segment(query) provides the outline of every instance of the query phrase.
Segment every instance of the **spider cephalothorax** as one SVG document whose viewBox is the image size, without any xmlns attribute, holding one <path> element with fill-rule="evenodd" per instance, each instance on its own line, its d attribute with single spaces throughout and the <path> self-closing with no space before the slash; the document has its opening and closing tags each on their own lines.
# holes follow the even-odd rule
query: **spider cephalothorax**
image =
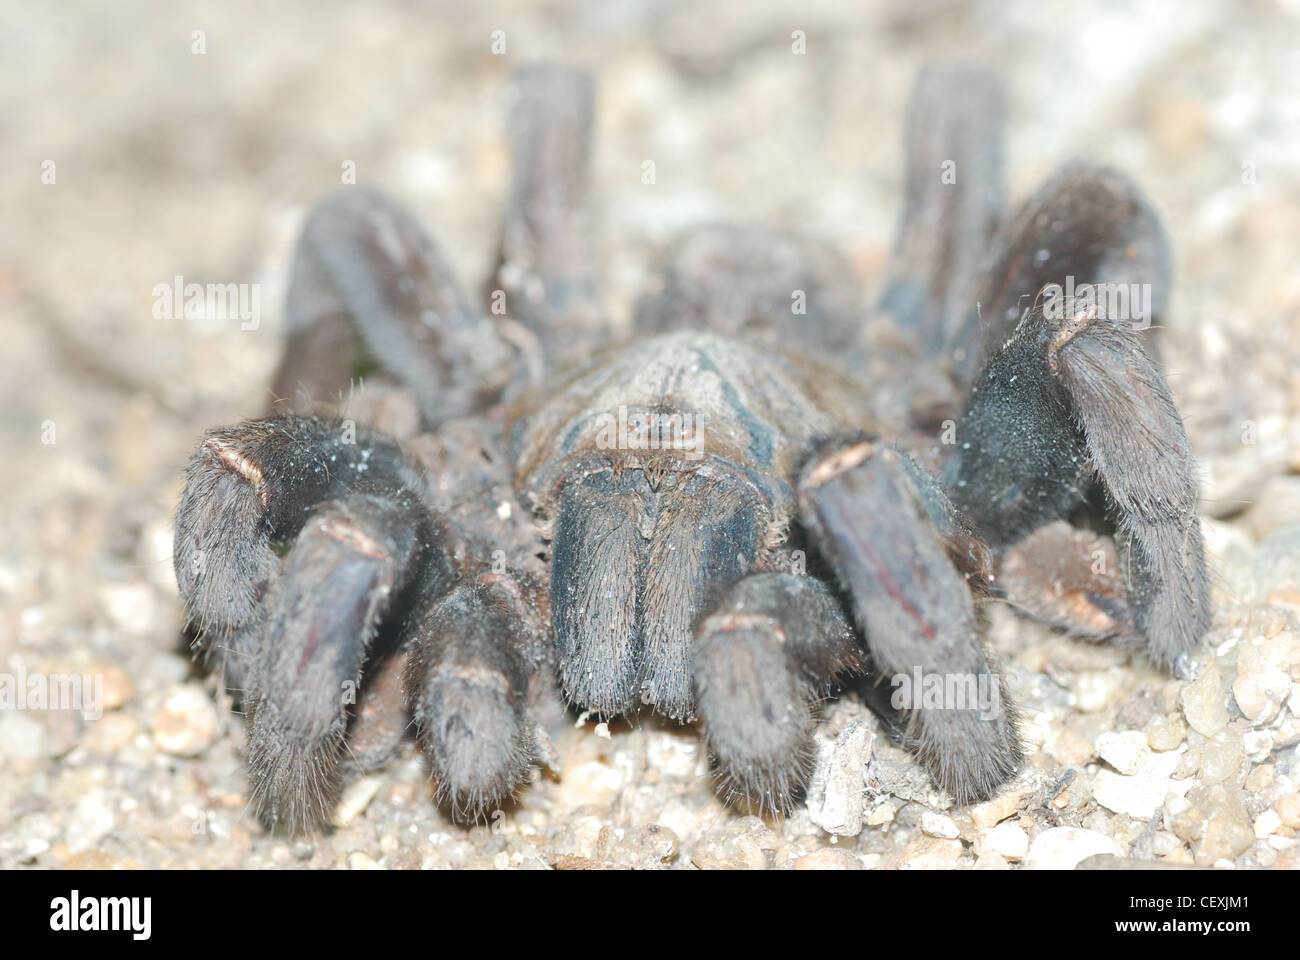
<svg viewBox="0 0 1300 960">
<path fill-rule="evenodd" d="M 700 725 L 724 793 L 783 810 L 807 781 L 816 703 L 847 676 L 864 675 L 890 690 L 900 678 L 937 678 L 946 698 L 879 701 L 890 727 L 960 802 L 987 796 L 1022 763 L 1015 709 L 982 644 L 979 602 L 994 595 L 1075 634 L 1135 638 L 1164 667 L 1181 666 L 1208 624 L 1207 590 L 1188 443 L 1149 337 L 1168 309 L 1168 254 L 1161 227 L 1135 186 L 1112 170 L 1070 167 L 1003 220 L 999 87 L 986 73 L 949 66 L 923 72 L 909 109 L 907 199 L 895 261 L 878 308 L 860 311 L 854 280 L 834 250 L 800 236 L 706 224 L 680 240 L 636 311 L 637 336 L 613 343 L 595 290 L 585 184 L 593 83 L 580 71 L 534 66 L 520 76 L 510 125 L 516 171 L 489 300 L 506 313 L 476 306 L 415 220 L 383 195 L 353 187 L 323 201 L 308 220 L 293 269 L 287 350 L 275 386 L 288 409 L 207 434 L 191 462 L 176 527 L 175 567 L 197 645 L 222 663 L 248 714 L 253 792 L 268 820 L 307 829 L 325 820 L 346 758 L 375 761 L 398 739 L 410 712 L 442 795 L 459 815 L 477 816 L 521 785 L 546 742 L 537 725 L 557 689 L 574 707 L 605 717 L 647 710 Z M 1144 314 L 1123 317 L 1092 295 L 1050 299 L 1051 285 L 1148 285 Z M 379 367 L 352 420 L 316 415 L 308 398 L 334 396 L 364 362 Z"/>
</svg>

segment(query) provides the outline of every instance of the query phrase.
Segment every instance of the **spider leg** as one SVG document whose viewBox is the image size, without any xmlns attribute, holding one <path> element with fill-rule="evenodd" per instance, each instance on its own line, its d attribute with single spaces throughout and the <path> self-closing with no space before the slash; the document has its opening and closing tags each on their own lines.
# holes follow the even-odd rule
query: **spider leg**
<svg viewBox="0 0 1300 960">
<path fill-rule="evenodd" d="M 1004 111 L 1003 90 L 997 78 L 986 70 L 954 64 L 932 64 L 921 70 L 913 87 L 906 116 L 904 207 L 881 308 L 892 315 L 921 351 L 944 351 L 973 294 L 979 262 L 998 223 L 1004 199 L 1003 144 Z"/>
<path fill-rule="evenodd" d="M 1162 374 L 1133 323 L 1099 315 L 1096 304 L 1061 317 L 1049 317 L 1042 303 L 1024 315 L 1012 337 L 989 364 L 973 392 L 945 473 L 945 484 L 959 506 L 981 521 L 981 530 L 995 548 L 1008 547 L 1048 523 L 1065 518 L 1087 502 L 1098 485 L 1117 538 L 1133 630 L 1144 639 L 1149 656 L 1162 667 L 1182 670 L 1209 623 L 1209 595 L 1202 537 L 1196 510 L 1197 488 L 1187 434 Z"/>
<path fill-rule="evenodd" d="M 588 71 L 554 64 L 535 64 L 519 69 L 512 78 L 508 126 L 513 175 L 506 206 L 498 262 L 486 294 L 494 316 L 501 308 L 538 338 L 552 361 L 566 357 L 574 347 L 600 342 L 606 334 L 596 292 L 596 258 L 588 206 L 589 176 L 595 83 Z"/>
<path fill-rule="evenodd" d="M 421 479 L 393 441 L 379 434 L 353 428 L 345 422 L 312 417 L 285 417 L 251 421 L 207 432 L 188 466 L 185 485 L 176 519 L 173 560 L 180 592 L 201 642 L 208 633 L 231 635 L 249 624 L 277 562 L 272 542 L 288 542 L 299 532 L 313 505 L 355 492 L 389 493 L 420 489 Z"/>
<path fill-rule="evenodd" d="M 479 819 L 512 794 L 536 758 L 532 737 L 534 721 L 530 706 L 530 686 L 545 659 L 546 631 L 537 613 L 535 590 L 528 581 L 511 572 L 499 574 L 487 572 L 465 581 L 427 610 L 416 628 L 416 639 L 405 680 L 408 700 L 442 800 L 447 802 L 457 819 Z"/>
<path fill-rule="evenodd" d="M 716 768 L 721 792 L 726 800 L 739 795 L 771 812 L 788 812 L 795 793 L 806 785 L 812 767 L 816 701 L 828 693 L 836 676 L 863 669 L 863 651 L 832 593 L 816 578 L 777 573 L 760 573 L 745 577 L 722 593 L 697 626 L 692 658 L 697 708 L 706 745 Z"/>
<path fill-rule="evenodd" d="M 425 573 L 421 527 L 428 523 L 419 504 L 356 494 L 319 505 L 297 537 L 263 602 L 266 610 L 262 642 L 258 644 L 244 707 L 248 720 L 250 778 L 254 805 L 269 824 L 284 824 L 292 831 L 314 828 L 327 820 L 336 795 L 345 736 L 367 657 L 386 613 L 390 612 L 406 584 Z"/>
<path fill-rule="evenodd" d="M 798 491 L 801 515 L 849 594 L 876 673 L 895 687 L 890 703 L 900 712 L 907 745 L 918 755 L 938 784 L 963 803 L 983 799 L 1014 774 L 1022 762 L 1014 705 L 984 652 L 971 592 L 988 578 L 988 552 L 927 473 L 899 452 L 867 438 L 831 445 L 804 469 Z"/>
<path fill-rule="evenodd" d="M 953 343 L 961 349 L 960 359 L 954 354 L 953 370 L 962 389 L 967 390 L 1011 335 L 1025 312 L 1048 283 L 1066 285 L 1070 277 L 1076 288 L 1105 281 L 1110 289 L 1148 291 L 1143 323 L 1148 350 L 1155 354 L 1154 333 L 1166 318 L 1171 282 L 1171 255 L 1167 238 L 1156 214 L 1140 189 L 1122 173 L 1106 168 L 1077 164 L 1067 165 L 1026 200 L 990 241 L 989 257 L 980 270 L 984 280 L 967 301 Z"/>
<path fill-rule="evenodd" d="M 963 392 L 953 371 L 976 346 L 964 341 L 960 324 L 976 295 L 978 268 L 1000 217 L 1004 196 L 1003 145 L 1004 107 L 1002 86 L 992 73 L 965 65 L 937 64 L 922 69 L 912 89 L 905 128 L 905 176 L 903 209 L 884 290 L 851 363 L 872 383 L 872 399 L 878 416 L 885 422 L 916 429 L 930 436 L 960 409 Z"/>
<path fill-rule="evenodd" d="M 311 411 L 313 403 L 334 404 L 368 364 L 376 364 L 414 392 L 426 427 L 472 411 L 500 392 L 512 376 L 513 355 L 460 285 L 443 253 L 407 209 L 377 190 L 354 186 L 342 188 L 320 201 L 310 213 L 297 246 L 287 301 L 288 342 L 273 384 L 274 395 L 290 400 L 289 410 Z"/>
<path fill-rule="evenodd" d="M 316 418 L 287 417 L 249 422 L 209 432 L 191 461 L 177 518 L 174 557 L 177 580 L 199 643 L 210 659 L 236 653 L 250 727 L 250 767 L 255 797 L 269 819 L 300 829 L 320 822 L 335 784 L 341 740 L 348 718 L 344 684 L 353 692 L 381 618 L 388 614 L 405 588 L 438 596 L 456 579 L 451 548 L 419 495 L 423 478 L 391 439 L 338 422 Z M 283 561 L 277 559 L 275 545 L 292 543 Z"/>
</svg>

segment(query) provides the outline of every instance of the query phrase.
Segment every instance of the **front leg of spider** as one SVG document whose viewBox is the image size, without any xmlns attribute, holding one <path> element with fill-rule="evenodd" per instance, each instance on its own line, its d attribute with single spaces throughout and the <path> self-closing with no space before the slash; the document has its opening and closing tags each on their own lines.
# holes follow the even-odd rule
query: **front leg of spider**
<svg viewBox="0 0 1300 960">
<path fill-rule="evenodd" d="M 786 813 L 812 772 L 817 701 L 829 694 L 837 678 L 863 671 L 862 649 L 832 592 L 816 578 L 779 573 L 757 573 L 744 578 L 723 592 L 697 625 L 692 666 L 701 731 L 714 767 L 720 794 L 728 801 L 743 798 L 765 812 Z"/>
<path fill-rule="evenodd" d="M 1014 705 L 983 649 L 972 590 L 982 591 L 988 580 L 988 551 L 929 475 L 903 454 L 869 437 L 830 444 L 805 468 L 798 485 L 800 513 L 849 595 L 877 677 L 890 684 L 905 742 L 940 785 L 962 804 L 985 799 L 1018 770 L 1023 761 Z"/>
<path fill-rule="evenodd" d="M 255 803 L 267 820 L 299 831 L 323 823 L 336 790 L 350 705 L 381 623 L 425 595 L 445 592 L 454 578 L 445 539 L 418 495 L 420 476 L 392 440 L 329 419 L 288 417 L 248 422 L 209 433 L 192 460 L 177 517 L 174 555 L 178 581 L 200 644 L 210 657 L 233 659 L 249 721 L 249 763 Z M 275 555 L 278 543 L 290 545 L 282 561 Z"/>
</svg>

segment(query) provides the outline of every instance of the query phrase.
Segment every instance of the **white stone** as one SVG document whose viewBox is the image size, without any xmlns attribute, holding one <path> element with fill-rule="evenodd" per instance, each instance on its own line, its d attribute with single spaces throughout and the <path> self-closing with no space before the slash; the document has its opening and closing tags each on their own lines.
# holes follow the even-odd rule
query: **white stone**
<svg viewBox="0 0 1300 960">
<path fill-rule="evenodd" d="M 1254 834 L 1257 839 L 1266 839 L 1278 830 L 1282 826 L 1281 818 L 1274 809 L 1267 809 L 1256 820 L 1254 824 Z"/>
<path fill-rule="evenodd" d="M 1140 731 L 1133 730 L 1117 733 L 1103 733 L 1096 738 L 1095 744 L 1098 755 L 1122 775 L 1132 775 L 1137 773 L 1141 762 L 1149 752 L 1146 735 Z"/>
<path fill-rule="evenodd" d="M 1276 716 L 1279 708 L 1291 695 L 1291 681 L 1287 674 L 1261 659 L 1254 663 L 1255 668 L 1251 673 L 1238 676 L 1232 686 L 1233 695 L 1243 714 L 1254 723 L 1267 723 Z"/>
<path fill-rule="evenodd" d="M 81 797 L 71 814 L 65 832 L 65 839 L 72 852 L 80 852 L 94 847 L 114 828 L 115 816 L 107 793 L 101 789 L 93 789 Z"/>
<path fill-rule="evenodd" d="M 1098 771 L 1093 786 L 1093 798 L 1106 809 L 1140 819 L 1150 819 L 1170 795 L 1183 798 L 1192 785 L 1192 780 L 1174 780 L 1172 775 L 1180 760 L 1181 750 L 1156 753 L 1147 750 L 1139 761 L 1134 775 L 1126 776 L 1104 769 Z"/>
<path fill-rule="evenodd" d="M 880 826 L 892 822 L 895 818 L 895 811 L 893 805 L 887 801 L 881 803 L 870 811 L 865 820 L 865 824 L 869 826 Z"/>
<path fill-rule="evenodd" d="M 832 835 L 855 836 L 863 829 L 864 794 L 866 781 L 866 767 L 871 755 L 874 733 L 866 720 L 860 719 L 850 724 L 832 741 L 818 733 L 815 737 L 817 754 L 813 773 L 807 791 L 807 806 L 811 822 Z"/>
<path fill-rule="evenodd" d="M 104 586 L 100 591 L 100 601 L 112 622 L 122 632 L 129 635 L 143 635 L 154 629 L 156 612 L 155 590 L 145 583 L 123 583 Z"/>
<path fill-rule="evenodd" d="M 1122 857 L 1122 851 L 1116 841 L 1102 833 L 1077 827 L 1057 827 L 1038 833 L 1030 847 L 1026 865 L 1032 869 L 1073 869 L 1083 860 L 1091 856 L 1107 854 Z"/>
<path fill-rule="evenodd" d="M 216 740 L 219 732 L 219 719 L 212 700 L 198 684 L 185 684 L 171 690 L 153 717 L 153 738 L 159 749 L 167 753 L 179 756 L 194 756 L 204 751 Z"/>
<path fill-rule="evenodd" d="M 49 850 L 50 846 L 49 842 L 39 837 L 26 837 L 22 842 L 22 851 L 24 859 L 30 859 L 38 856 Z"/>
<path fill-rule="evenodd" d="M 335 827 L 346 827 L 367 808 L 383 781 L 378 776 L 365 776 L 349 784 L 344 790 L 333 813 L 332 822 Z"/>
<path fill-rule="evenodd" d="M 959 835 L 959 830 L 951 817 L 934 811 L 927 810 L 922 813 L 920 824 L 922 831 L 927 835 L 944 839 L 956 839 Z"/>
<path fill-rule="evenodd" d="M 1182 689 L 1181 698 L 1184 714 L 1189 726 L 1205 737 L 1212 737 L 1226 726 L 1229 720 L 1219 669 L 1212 659 L 1201 670 L 1196 680 Z"/>
<path fill-rule="evenodd" d="M 983 845 L 1007 860 L 1022 860 L 1029 850 L 1029 839 L 1027 834 L 1019 825 L 1012 823 L 1002 823 L 985 832 L 981 838 Z"/>
<path fill-rule="evenodd" d="M 41 723 L 33 717 L 22 711 L 5 711 L 0 714 L 0 755 L 16 760 L 36 760 L 46 755 L 49 750 L 49 744 L 45 729 Z"/>
<path fill-rule="evenodd" d="M 1080 712 L 1087 713 L 1098 712 L 1110 704 L 1117 694 L 1117 681 L 1104 671 L 1082 671 L 1076 675 L 1071 684 L 1071 690 L 1075 698 L 1075 706 Z"/>
<path fill-rule="evenodd" d="M 1243 749 L 1246 755 L 1252 762 L 1259 763 L 1264 761 L 1272 751 L 1276 740 L 1276 734 L 1272 729 L 1250 730 L 1242 735 L 1242 741 Z"/>
</svg>

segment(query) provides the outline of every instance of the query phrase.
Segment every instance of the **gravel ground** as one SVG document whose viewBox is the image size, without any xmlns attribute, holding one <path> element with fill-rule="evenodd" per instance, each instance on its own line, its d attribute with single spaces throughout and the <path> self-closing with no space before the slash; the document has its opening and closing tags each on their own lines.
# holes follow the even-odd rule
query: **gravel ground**
<svg viewBox="0 0 1300 960">
<path fill-rule="evenodd" d="M 1047 5 L 898 0 L 871 5 L 740 3 L 701 11 L 689 2 L 526 2 L 492 11 L 477 3 L 384 2 L 322 18 L 315 3 L 0 4 L 6 80 L 0 87 L 0 133 L 7 147 L 0 230 L 1 424 L 7 498 L 0 548 L 0 676 L 88 674 L 102 682 L 102 717 L 52 710 L 0 710 L 0 867 L 663 867 L 1006 868 L 1142 862 L 1229 867 L 1300 867 L 1300 174 L 1300 4 L 1291 2 L 1095 4 L 1079 22 Z M 1180 270 L 1166 362 L 1202 468 L 1206 534 L 1216 575 L 1214 623 L 1194 683 L 1172 681 L 1121 649 L 1079 644 L 995 608 L 991 638 L 1024 714 L 1029 767 L 991 803 L 955 809 L 851 696 L 829 706 L 810 806 L 779 822 L 727 810 L 713 796 L 695 733 L 651 725 L 608 730 L 570 718 L 553 732 L 562 762 L 492 824 L 465 830 L 441 816 L 415 750 L 348 787 L 332 830 L 304 843 L 266 833 L 247 809 L 242 726 L 182 645 L 169 551 L 180 470 L 200 430 L 261 411 L 279 347 L 285 269 L 300 217 L 353 160 L 360 179 L 407 199 L 443 240 L 463 277 L 482 278 L 490 264 L 507 171 L 499 95 L 512 64 L 542 56 L 589 65 L 601 81 L 594 178 L 610 311 L 624 322 L 653 252 L 690 221 L 726 216 L 823 233 L 846 250 L 872 296 L 900 209 L 900 118 L 917 65 L 933 57 L 967 57 L 999 66 L 1009 84 L 1011 193 L 1020 198 L 1062 160 L 1081 155 L 1131 170 L 1165 215 Z M 154 318 L 152 289 L 178 275 L 191 282 L 260 283 L 264 320 L 258 328 Z M 490 55 L 492 30 L 505 30 L 507 54 Z M 791 55 L 791 31 L 805 30 L 807 54 Z M 642 160 L 656 160 L 657 184 L 641 184 Z"/>
</svg>

